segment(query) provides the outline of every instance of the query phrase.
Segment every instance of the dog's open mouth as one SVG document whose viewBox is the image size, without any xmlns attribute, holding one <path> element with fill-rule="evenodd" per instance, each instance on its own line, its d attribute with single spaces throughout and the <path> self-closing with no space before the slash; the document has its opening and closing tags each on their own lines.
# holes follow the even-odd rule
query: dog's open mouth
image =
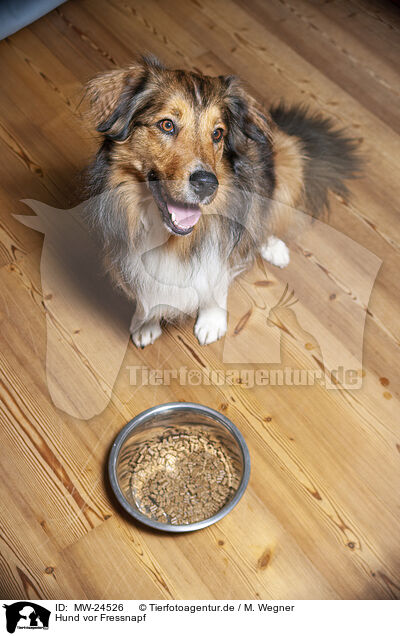
<svg viewBox="0 0 400 636">
<path fill-rule="evenodd" d="M 161 213 L 162 219 L 168 230 L 179 235 L 186 235 L 190 233 L 200 218 L 202 212 L 198 206 L 175 201 L 167 196 L 159 180 L 151 173 L 148 180 L 150 189 Z"/>
<path fill-rule="evenodd" d="M 200 207 L 196 206 L 190 206 L 177 203 L 167 202 L 167 209 L 169 216 L 168 221 L 169 221 L 168 225 L 175 231 L 179 231 L 179 233 L 186 233 L 190 232 L 198 221 L 201 215 Z"/>
</svg>

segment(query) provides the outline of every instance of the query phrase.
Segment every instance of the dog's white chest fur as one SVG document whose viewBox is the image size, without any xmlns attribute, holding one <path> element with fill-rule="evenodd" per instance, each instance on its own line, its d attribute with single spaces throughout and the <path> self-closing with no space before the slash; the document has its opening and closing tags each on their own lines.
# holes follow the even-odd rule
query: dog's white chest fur
<svg viewBox="0 0 400 636">
<path fill-rule="evenodd" d="M 192 255 L 187 259 L 183 259 L 174 251 L 168 248 L 168 243 L 154 246 L 154 235 L 150 245 L 150 239 L 138 253 L 132 254 L 129 265 L 129 278 L 141 309 L 136 317 L 136 324 L 150 319 L 163 317 L 171 321 L 182 313 L 192 315 L 196 314 L 200 306 L 206 306 L 213 301 L 218 303 L 222 281 L 225 290 L 228 276 L 227 264 L 222 261 L 216 246 L 211 244 L 205 245 L 198 254 Z M 221 303 L 225 303 L 225 298 L 221 297 Z"/>
</svg>

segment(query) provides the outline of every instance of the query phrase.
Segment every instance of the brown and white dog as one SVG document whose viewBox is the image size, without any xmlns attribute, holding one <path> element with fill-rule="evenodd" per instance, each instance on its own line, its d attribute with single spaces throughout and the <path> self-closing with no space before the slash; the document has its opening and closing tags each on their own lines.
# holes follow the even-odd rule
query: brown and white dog
<svg viewBox="0 0 400 636">
<path fill-rule="evenodd" d="M 237 274 L 250 267 L 259 252 L 271 264 L 283 267 L 289 263 L 289 250 L 282 240 L 296 225 L 294 210 L 299 209 L 314 216 L 326 208 L 329 189 L 345 197 L 348 191 L 342 180 L 355 176 L 359 166 L 354 141 L 334 129 L 330 120 L 320 115 L 309 114 L 307 108 L 278 106 L 263 114 L 235 76 L 211 77 L 188 71 L 166 69 L 156 58 L 146 57 L 126 69 L 107 72 L 93 79 L 87 86 L 91 120 L 102 137 L 101 146 L 89 171 L 90 221 L 101 237 L 106 266 L 116 284 L 135 301 L 136 307 L 131 327 L 132 339 L 137 346 L 145 347 L 161 335 L 160 321 L 175 321 L 185 315 L 197 315 L 194 331 L 201 345 L 211 343 L 224 335 L 227 327 L 227 296 L 230 283 Z"/>
</svg>

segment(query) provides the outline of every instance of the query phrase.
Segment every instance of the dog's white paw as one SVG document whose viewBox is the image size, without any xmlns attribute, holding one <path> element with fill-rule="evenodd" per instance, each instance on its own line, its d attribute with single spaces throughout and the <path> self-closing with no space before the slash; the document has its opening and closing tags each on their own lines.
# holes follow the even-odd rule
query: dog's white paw
<svg viewBox="0 0 400 636">
<path fill-rule="evenodd" d="M 208 309 L 200 312 L 194 328 L 194 333 L 201 345 L 206 345 L 216 341 L 226 334 L 227 328 L 227 318 L 226 311 L 218 307 Z"/>
<path fill-rule="evenodd" d="M 153 344 L 156 339 L 161 336 L 162 332 L 159 322 L 153 321 L 143 325 L 137 330 L 131 333 L 131 337 L 134 344 L 139 348 L 143 348 L 149 344 Z"/>
<path fill-rule="evenodd" d="M 282 268 L 287 266 L 290 261 L 290 253 L 288 248 L 284 242 L 278 238 L 274 236 L 270 236 L 267 241 L 266 245 L 262 246 L 260 251 L 262 258 L 274 265 Z"/>
</svg>

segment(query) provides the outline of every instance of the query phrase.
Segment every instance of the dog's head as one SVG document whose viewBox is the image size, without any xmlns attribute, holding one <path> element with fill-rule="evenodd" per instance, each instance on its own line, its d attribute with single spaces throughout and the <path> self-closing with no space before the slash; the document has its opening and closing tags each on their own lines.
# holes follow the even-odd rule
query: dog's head
<svg viewBox="0 0 400 636">
<path fill-rule="evenodd" d="M 231 76 L 208 77 L 199 73 L 166 69 L 157 59 L 147 57 L 126 69 L 107 72 L 93 79 L 87 86 L 91 116 L 97 130 L 111 143 L 113 163 L 129 178 L 147 182 L 160 211 L 163 223 L 173 234 L 184 235 L 191 233 L 201 214 L 201 208 L 210 204 L 218 197 L 218 189 L 227 185 L 238 164 L 245 145 L 251 143 L 269 144 L 270 127 L 266 119 L 257 109 L 254 100 L 247 96 L 237 79 Z"/>
</svg>

